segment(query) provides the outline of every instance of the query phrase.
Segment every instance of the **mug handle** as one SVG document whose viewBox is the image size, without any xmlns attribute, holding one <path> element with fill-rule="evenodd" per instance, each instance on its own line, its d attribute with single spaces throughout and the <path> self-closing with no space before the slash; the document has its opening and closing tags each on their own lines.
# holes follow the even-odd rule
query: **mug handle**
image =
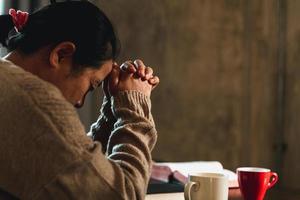
<svg viewBox="0 0 300 200">
<path fill-rule="evenodd" d="M 191 200 L 191 190 L 194 186 L 194 191 L 197 191 L 199 189 L 200 185 L 198 182 L 189 182 L 185 184 L 184 192 L 184 196 L 185 200 Z"/>
<path fill-rule="evenodd" d="M 274 186 L 277 181 L 278 181 L 278 177 L 277 173 L 273 172 L 269 172 L 271 173 L 270 182 L 268 184 L 268 189 Z"/>
</svg>

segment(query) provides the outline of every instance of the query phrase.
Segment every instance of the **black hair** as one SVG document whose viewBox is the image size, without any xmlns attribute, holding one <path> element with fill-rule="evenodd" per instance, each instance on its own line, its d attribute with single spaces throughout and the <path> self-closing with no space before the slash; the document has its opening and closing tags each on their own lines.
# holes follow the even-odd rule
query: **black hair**
<svg viewBox="0 0 300 200">
<path fill-rule="evenodd" d="M 119 41 L 113 28 L 112 24 L 108 18 L 98 7 L 87 1 L 71 1 L 59 2 L 51 1 L 51 4 L 30 14 L 27 22 L 23 28 L 19 32 L 15 30 L 11 15 L 0 15 L 0 43 L 10 51 L 19 50 L 25 54 L 29 54 L 33 53 L 42 47 L 48 45 L 55 45 L 65 41 L 73 42 L 76 46 L 76 50 L 74 54 L 74 62 L 84 67 L 88 65 L 96 68 L 105 61 L 111 59 L 115 60 L 119 52 Z"/>
</svg>

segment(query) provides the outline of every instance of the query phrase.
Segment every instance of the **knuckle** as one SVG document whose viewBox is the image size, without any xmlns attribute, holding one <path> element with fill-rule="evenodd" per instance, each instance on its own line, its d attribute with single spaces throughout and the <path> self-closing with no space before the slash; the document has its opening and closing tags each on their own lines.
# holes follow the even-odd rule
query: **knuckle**
<svg viewBox="0 0 300 200">
<path fill-rule="evenodd" d="M 126 62 L 128 66 L 134 66 L 132 62 L 131 61 L 127 61 L 129 62 Z"/>
<path fill-rule="evenodd" d="M 140 59 L 135 59 L 134 63 L 135 62 L 142 63 L 142 60 Z"/>
<path fill-rule="evenodd" d="M 147 68 L 143 65 L 139 65 L 139 69 L 145 70 Z"/>
<path fill-rule="evenodd" d="M 150 67 L 146 67 L 146 70 L 149 71 L 153 72 L 153 69 Z"/>
<path fill-rule="evenodd" d="M 134 62 L 135 65 L 140 66 L 144 66 L 145 68 L 143 61 L 139 59 L 136 59 Z"/>
</svg>

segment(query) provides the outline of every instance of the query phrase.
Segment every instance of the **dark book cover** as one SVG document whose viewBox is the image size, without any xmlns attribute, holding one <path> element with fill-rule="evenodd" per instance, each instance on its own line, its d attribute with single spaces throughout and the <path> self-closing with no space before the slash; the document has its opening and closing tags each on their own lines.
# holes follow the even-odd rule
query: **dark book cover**
<svg viewBox="0 0 300 200">
<path fill-rule="evenodd" d="M 150 180 L 148 185 L 147 194 L 168 193 L 183 192 L 184 190 L 184 185 L 176 180 L 167 182 L 151 179 Z"/>
</svg>

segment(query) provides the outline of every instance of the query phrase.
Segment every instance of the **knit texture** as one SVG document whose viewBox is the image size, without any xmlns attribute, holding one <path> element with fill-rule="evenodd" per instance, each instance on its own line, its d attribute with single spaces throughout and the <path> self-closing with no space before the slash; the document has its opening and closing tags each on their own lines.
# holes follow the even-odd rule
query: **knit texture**
<svg viewBox="0 0 300 200">
<path fill-rule="evenodd" d="M 127 200 L 144 199 L 151 167 L 151 151 L 155 144 L 157 135 L 151 112 L 150 98 L 137 91 L 128 91 L 120 92 L 115 96 L 105 100 L 108 105 L 107 111 L 112 111 L 105 115 L 103 108 L 98 120 L 91 129 L 91 134 L 96 141 L 87 136 L 76 112 L 73 106 L 67 102 L 59 90 L 53 85 L 44 81 L 10 62 L 1 58 L 0 63 L 0 176 L 0 188 L 22 199 L 102 199 L 107 200 L 122 199 Z"/>
</svg>

